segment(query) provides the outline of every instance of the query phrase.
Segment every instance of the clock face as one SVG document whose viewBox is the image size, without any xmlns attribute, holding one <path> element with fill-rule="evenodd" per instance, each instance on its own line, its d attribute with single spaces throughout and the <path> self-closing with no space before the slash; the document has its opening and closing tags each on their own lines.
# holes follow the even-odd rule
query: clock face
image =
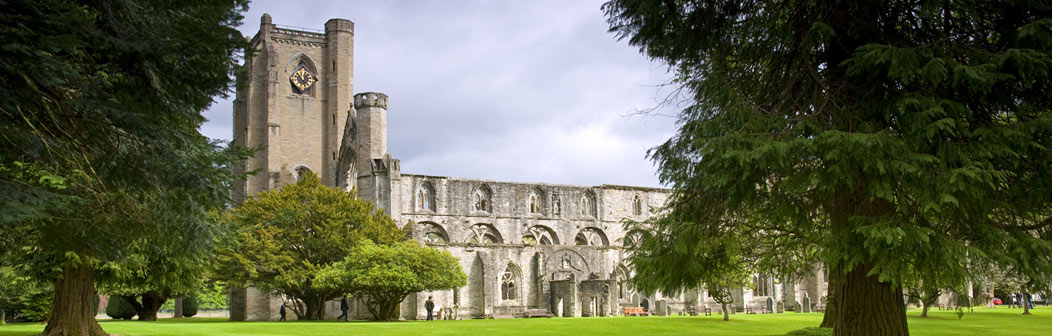
<svg viewBox="0 0 1052 336">
<path fill-rule="evenodd" d="M 289 78 L 292 85 L 297 89 L 299 93 L 303 93 L 307 90 L 317 81 L 315 77 L 305 66 L 301 65 L 301 66 L 297 68 Z"/>
</svg>

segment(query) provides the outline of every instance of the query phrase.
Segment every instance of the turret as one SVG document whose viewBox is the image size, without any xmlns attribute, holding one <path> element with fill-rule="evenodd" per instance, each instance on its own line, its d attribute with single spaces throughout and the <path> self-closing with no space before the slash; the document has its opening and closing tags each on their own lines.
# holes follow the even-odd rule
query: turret
<svg viewBox="0 0 1052 336">
<path fill-rule="evenodd" d="M 357 161 L 355 167 L 360 174 L 369 172 L 374 168 L 383 168 L 374 166 L 374 160 L 383 158 L 387 152 L 386 141 L 386 116 L 388 105 L 388 96 L 382 93 L 369 92 L 354 94 L 355 120 L 356 133 Z"/>
</svg>

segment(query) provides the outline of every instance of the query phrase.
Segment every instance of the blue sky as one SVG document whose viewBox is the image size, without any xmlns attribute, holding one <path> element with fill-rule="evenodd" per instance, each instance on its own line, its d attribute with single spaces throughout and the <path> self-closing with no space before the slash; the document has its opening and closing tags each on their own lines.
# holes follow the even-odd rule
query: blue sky
<svg viewBox="0 0 1052 336">
<path fill-rule="evenodd" d="M 645 156 L 647 150 L 669 138 L 675 130 L 675 107 L 660 107 L 655 115 L 641 116 L 634 112 L 658 107 L 669 91 L 660 87 L 670 79 L 666 66 L 650 61 L 635 48 L 608 32 L 600 1 L 252 1 L 241 30 L 247 37 L 257 33 L 261 14 L 270 13 L 275 24 L 321 30 L 329 18 L 343 18 L 355 21 L 354 92 L 380 91 L 390 96 L 388 119 L 388 152 L 401 160 L 403 173 L 452 176 L 509 181 L 588 185 L 613 184 L 659 187 L 654 165 Z M 210 119 L 200 130 L 210 138 L 231 139 L 231 101 L 219 100 L 205 115 Z"/>
</svg>

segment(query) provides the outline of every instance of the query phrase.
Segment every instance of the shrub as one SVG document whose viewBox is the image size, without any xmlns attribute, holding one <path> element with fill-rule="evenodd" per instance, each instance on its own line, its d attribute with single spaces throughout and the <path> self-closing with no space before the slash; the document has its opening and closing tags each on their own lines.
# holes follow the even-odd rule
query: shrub
<svg viewBox="0 0 1052 336">
<path fill-rule="evenodd" d="M 120 296 L 111 295 L 109 298 L 106 310 L 106 314 L 113 319 L 120 319 L 129 320 L 137 314 L 133 306 Z"/>
<path fill-rule="evenodd" d="M 196 294 L 192 294 L 184 297 L 182 301 L 182 315 L 185 317 L 192 317 L 198 313 L 198 305 L 197 298 Z"/>
</svg>

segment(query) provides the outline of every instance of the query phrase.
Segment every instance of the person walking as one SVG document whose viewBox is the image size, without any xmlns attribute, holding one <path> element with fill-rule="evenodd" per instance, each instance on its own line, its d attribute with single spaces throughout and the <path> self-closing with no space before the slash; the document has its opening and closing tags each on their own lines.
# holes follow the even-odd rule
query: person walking
<svg viewBox="0 0 1052 336">
<path fill-rule="evenodd" d="M 286 304 L 283 302 L 280 308 L 279 313 L 280 317 L 279 321 L 286 321 Z"/>
<path fill-rule="evenodd" d="M 1014 293 L 1010 293 L 1007 299 L 1009 306 L 1008 308 L 1014 308 L 1017 299 Z"/>
<path fill-rule="evenodd" d="M 434 303 L 432 300 L 432 296 L 429 296 L 424 305 L 427 312 L 427 316 L 426 320 L 429 321 L 433 320 L 433 315 Z"/>
<path fill-rule="evenodd" d="M 342 312 L 341 317 L 340 315 L 337 319 L 338 322 L 341 318 L 346 322 L 348 321 L 348 313 L 349 307 L 346 295 L 341 298 L 340 304 L 340 308 Z"/>
</svg>

